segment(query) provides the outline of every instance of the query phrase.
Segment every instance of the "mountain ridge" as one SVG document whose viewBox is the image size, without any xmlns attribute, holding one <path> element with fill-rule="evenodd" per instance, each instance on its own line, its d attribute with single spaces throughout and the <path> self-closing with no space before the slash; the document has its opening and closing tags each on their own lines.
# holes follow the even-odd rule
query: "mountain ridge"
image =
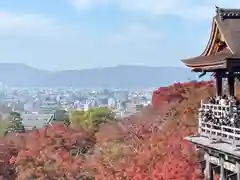
<svg viewBox="0 0 240 180">
<path fill-rule="evenodd" d="M 179 81 L 181 82 L 191 80 L 196 80 L 196 74 L 191 73 L 189 69 L 182 67 L 171 66 L 163 67 L 158 67 L 130 65 L 122 65 L 111 67 L 104 67 L 88 69 L 74 70 L 51 71 L 38 69 L 24 64 L 18 63 L 0 63 L 0 81 L 12 87 L 36 87 L 40 86 L 55 87 L 67 87 L 67 86 L 87 88 L 95 88 L 104 87 L 108 88 L 112 87 L 119 88 L 138 88 L 153 87 L 157 87 L 165 85 L 169 85 L 175 81 Z"/>
</svg>

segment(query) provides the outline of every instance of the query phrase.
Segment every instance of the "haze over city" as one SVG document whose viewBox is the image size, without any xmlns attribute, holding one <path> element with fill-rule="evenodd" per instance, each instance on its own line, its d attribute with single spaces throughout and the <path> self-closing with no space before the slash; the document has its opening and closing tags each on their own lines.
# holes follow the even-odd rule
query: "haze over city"
<svg viewBox="0 0 240 180">
<path fill-rule="evenodd" d="M 199 55 L 207 42 L 215 5 L 222 7 L 239 7 L 239 1 L 235 0 L 202 1 L 176 0 L 171 1 L 153 0 L 144 1 L 146 0 L 133 1 L 117 0 L 116 1 L 104 0 L 20 0 L 1 1 L 0 14 L 0 62 L 14 62 L 23 63 L 41 69 L 52 70 L 80 69 L 121 65 L 176 66 L 182 66 L 179 59 Z"/>
</svg>

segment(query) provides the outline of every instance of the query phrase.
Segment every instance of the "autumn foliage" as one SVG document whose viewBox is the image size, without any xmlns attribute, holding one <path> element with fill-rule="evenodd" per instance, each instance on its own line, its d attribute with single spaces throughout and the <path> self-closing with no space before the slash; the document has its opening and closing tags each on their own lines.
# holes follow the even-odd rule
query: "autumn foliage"
<svg viewBox="0 0 240 180">
<path fill-rule="evenodd" d="M 15 155 L 17 156 L 12 156 L 10 162 L 14 164 L 15 168 L 16 179 L 22 180 L 29 179 L 54 179 L 58 180 L 65 179 L 82 179 L 88 176 L 86 171 L 83 166 L 84 162 L 84 158 L 81 154 L 91 148 L 95 144 L 95 139 L 92 135 L 85 132 L 78 128 L 67 127 L 63 124 L 56 124 L 51 126 L 37 130 L 31 131 L 24 134 L 20 134 L 9 137 L 6 139 L 6 143 L 16 145 L 11 147 L 19 152 Z M 79 155 L 75 156 L 77 152 Z"/>
<path fill-rule="evenodd" d="M 199 164 L 199 156 L 192 145 L 184 140 L 185 136 L 196 133 L 197 129 L 197 120 L 196 116 L 200 100 L 204 99 L 213 93 L 214 90 L 212 82 L 191 82 L 187 83 L 176 83 L 171 86 L 160 88 L 154 92 L 152 99 L 152 107 L 148 107 L 138 114 L 122 121 L 113 121 L 100 125 L 98 132 L 90 133 L 81 129 L 58 124 L 9 138 L 5 140 L 5 143 L 14 145 L 12 149 L 18 152 L 11 160 L 15 167 L 15 172 L 18 180 L 23 180 L 31 178 L 35 179 L 68 180 L 74 179 L 119 180 L 197 180 L 203 179 Z"/>
<path fill-rule="evenodd" d="M 101 149 L 101 153 L 96 161 L 95 169 L 97 170 L 97 174 L 96 179 L 107 179 L 111 180 L 116 179 L 144 179 L 148 180 L 153 179 L 167 179 L 181 179 L 185 180 L 190 179 L 202 179 L 202 176 L 198 161 L 198 156 L 193 146 L 184 140 L 185 136 L 196 133 L 197 127 L 196 115 L 200 100 L 204 99 L 213 93 L 213 86 L 211 82 L 192 82 L 190 83 L 182 84 L 178 83 L 168 87 L 159 88 L 153 95 L 153 108 L 150 109 L 138 116 L 133 117 L 129 120 L 120 124 L 122 125 L 112 125 L 112 129 L 115 128 L 119 134 L 118 138 L 108 140 Z M 118 155 L 115 148 L 115 142 L 125 150 L 119 149 Z M 117 160 L 109 159 L 109 153 L 117 156 Z M 99 147 L 103 146 L 101 138 L 96 140 L 101 142 Z M 102 133 L 100 129 L 99 134 L 104 133 L 105 128 Z M 109 149 L 114 149 L 114 152 L 109 151 Z"/>
</svg>

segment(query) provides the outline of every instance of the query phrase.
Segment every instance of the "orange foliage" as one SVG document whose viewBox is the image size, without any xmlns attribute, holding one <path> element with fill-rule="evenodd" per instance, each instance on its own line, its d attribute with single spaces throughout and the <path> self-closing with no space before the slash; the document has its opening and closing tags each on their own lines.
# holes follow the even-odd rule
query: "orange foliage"
<svg viewBox="0 0 240 180">
<path fill-rule="evenodd" d="M 214 91 L 212 82 L 190 82 L 188 83 L 177 83 L 171 86 L 160 88 L 153 93 L 152 102 L 152 107 L 147 108 L 139 114 L 131 117 L 120 122 L 113 122 L 102 125 L 97 133 L 93 136 L 79 129 L 67 128 L 63 125 L 53 125 L 52 127 L 44 128 L 21 135 L 11 141 L 15 146 L 14 150 L 20 152 L 10 160 L 16 165 L 17 179 L 22 180 L 30 177 L 34 179 L 75 179 L 86 178 L 90 171 L 96 180 L 175 180 L 199 180 L 203 178 L 198 161 L 198 155 L 193 146 L 184 140 L 185 136 L 196 133 L 197 129 L 197 120 L 196 116 L 200 101 L 213 94 Z M 68 154 L 73 147 L 87 147 L 93 147 L 90 152 L 83 156 L 72 157 Z"/>
<path fill-rule="evenodd" d="M 93 137 L 83 131 L 79 129 L 67 128 L 65 125 L 56 124 L 55 125 L 33 131 L 23 135 L 23 140 L 22 142 L 24 145 L 18 154 L 15 160 L 17 179 L 21 180 L 28 179 L 54 179 L 58 180 L 63 179 L 80 179 L 85 177 L 85 170 L 83 169 L 84 159 L 79 156 L 71 156 L 70 154 L 72 149 L 91 147 L 95 141 Z"/>
<path fill-rule="evenodd" d="M 204 99 L 213 93 L 213 86 L 211 82 L 193 82 L 189 83 L 183 84 L 178 83 L 171 86 L 158 89 L 153 95 L 153 110 L 144 113 L 139 117 L 132 118 L 126 122 L 120 123 L 123 125 L 113 125 L 111 127 L 119 130 L 122 126 L 122 131 L 119 131 L 119 138 L 115 137 L 125 149 L 126 153 L 121 154 L 116 163 L 105 156 L 109 156 L 109 151 L 104 152 L 104 150 L 95 156 L 96 162 L 94 166 L 97 175 L 94 177 L 97 179 L 105 179 L 109 180 L 120 179 L 140 179 L 138 180 L 149 179 L 163 180 L 178 179 L 188 180 L 202 179 L 202 175 L 199 167 L 197 155 L 194 150 L 193 146 L 184 140 L 184 137 L 191 134 L 196 133 L 197 127 L 197 120 L 196 116 L 200 100 Z M 108 142 L 110 147 L 107 148 L 114 148 L 115 145 Z M 100 130 L 99 134 L 106 132 Z"/>
</svg>

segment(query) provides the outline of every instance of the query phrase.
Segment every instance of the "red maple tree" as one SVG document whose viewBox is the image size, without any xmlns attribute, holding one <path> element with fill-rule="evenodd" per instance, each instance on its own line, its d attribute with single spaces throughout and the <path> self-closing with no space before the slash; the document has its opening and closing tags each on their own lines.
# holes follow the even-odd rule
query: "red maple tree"
<svg viewBox="0 0 240 180">
<path fill-rule="evenodd" d="M 88 176 L 87 171 L 83 168 L 84 160 L 81 155 L 82 151 L 86 151 L 86 148 L 90 148 L 94 143 L 95 139 L 92 135 L 87 133 L 80 129 L 69 128 L 64 125 L 56 124 L 51 126 L 43 128 L 39 130 L 35 130 L 23 135 L 24 145 L 18 154 L 15 160 L 16 171 L 17 175 L 17 179 L 21 180 L 30 179 L 54 179 L 58 180 L 65 179 L 82 179 Z M 79 154 L 76 156 L 77 152 Z"/>
<path fill-rule="evenodd" d="M 197 119 L 196 117 L 200 101 L 213 93 L 213 86 L 211 82 L 191 82 L 185 84 L 177 83 L 169 87 L 164 87 L 157 90 L 153 95 L 153 108 L 155 112 L 142 114 L 141 118 L 137 117 L 133 117 L 122 123 L 120 127 L 115 127 L 118 125 L 112 125 L 112 128 L 118 129 L 118 135 L 114 135 L 115 139 L 111 141 L 117 140 L 118 143 L 124 147 L 116 150 L 125 151 L 125 153 L 116 152 L 115 143 L 109 143 L 109 146 L 105 145 L 102 151 L 95 157 L 96 161 L 94 165 L 96 175 L 95 179 L 104 179 L 111 180 L 118 179 L 149 180 L 153 179 L 160 180 L 168 180 L 172 179 L 185 180 L 192 180 L 203 179 L 198 158 L 198 155 L 193 146 L 184 140 L 184 137 L 196 133 L 197 129 Z M 120 156 L 114 161 L 108 157 L 113 155 L 111 154 Z M 114 149 L 115 151 L 110 151 L 105 149 Z M 160 108 L 160 114 L 156 113 Z M 165 113 L 162 109 L 168 110 Z M 121 126 L 125 127 L 121 130 Z M 103 142 L 101 138 L 99 142 Z"/>
<path fill-rule="evenodd" d="M 177 83 L 171 86 L 160 88 L 153 93 L 152 102 L 153 106 L 144 110 L 141 114 L 133 116 L 120 122 L 111 122 L 100 126 L 100 131 L 94 134 L 90 134 L 78 128 L 68 128 L 64 125 L 58 124 L 23 134 L 19 135 L 16 140 L 11 140 L 15 154 L 11 160 L 16 167 L 17 179 L 22 180 L 27 178 L 38 179 L 76 179 L 117 180 L 172 180 L 198 180 L 203 179 L 199 164 L 198 154 L 192 145 L 184 140 L 185 136 L 191 135 L 197 132 L 197 114 L 200 100 L 204 99 L 213 93 L 213 86 L 212 82 L 190 82 L 188 83 Z M 78 150 L 80 149 L 80 153 L 76 156 L 71 156 L 71 152 Z M 90 148 L 92 153 L 84 154 Z"/>
</svg>

